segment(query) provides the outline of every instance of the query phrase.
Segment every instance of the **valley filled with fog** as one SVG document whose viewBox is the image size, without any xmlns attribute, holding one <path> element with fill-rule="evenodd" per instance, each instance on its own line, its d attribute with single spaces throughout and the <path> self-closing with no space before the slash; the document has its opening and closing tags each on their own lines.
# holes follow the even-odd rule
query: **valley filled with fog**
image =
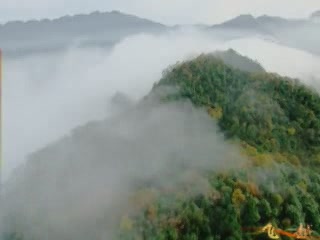
<svg viewBox="0 0 320 240">
<path fill-rule="evenodd" d="M 215 25 L 166 25 L 119 12 L 115 11 L 108 13 L 95 12 L 88 15 L 65 16 L 58 19 L 7 23 L 0 26 L 0 38 L 3 42 L 2 129 L 3 139 L 2 192 L 0 234 L 22 233 L 24 238 L 7 237 L 22 240 L 36 239 L 110 239 L 118 233 L 119 218 L 138 209 L 133 204 L 142 205 L 151 199 L 131 199 L 145 189 L 150 188 L 160 196 L 169 192 L 177 192 L 187 199 L 208 194 L 211 202 L 220 199 L 228 187 L 219 193 L 208 179 L 208 171 L 218 174 L 236 170 L 249 169 L 250 179 L 260 185 L 266 184 L 271 192 L 281 191 L 282 187 L 275 184 L 282 175 L 293 170 L 282 162 L 299 166 L 300 150 L 313 152 L 317 136 L 316 110 L 306 109 L 318 106 L 312 102 L 320 92 L 320 24 L 316 13 L 306 19 L 286 19 L 278 17 L 242 15 Z M 305 126 L 302 118 L 291 124 L 295 116 L 291 108 L 296 97 L 299 102 L 299 111 L 312 119 L 310 124 L 315 130 Z M 298 130 L 311 139 L 305 147 L 298 150 Z M 271 151 L 262 152 L 270 146 L 287 149 L 291 154 L 281 152 L 271 156 Z M 273 157 L 281 159 L 272 166 L 277 166 L 276 172 L 264 167 L 261 162 L 273 161 Z M 238 117 L 222 118 L 228 109 L 241 110 Z M 278 84 L 289 82 L 288 92 L 277 90 Z M 264 87 L 265 92 L 255 92 L 254 84 Z M 236 188 L 238 196 L 232 198 L 232 202 L 244 198 Z M 258 157 L 253 169 L 247 161 Z M 167 83 L 173 81 L 174 85 L 161 88 L 161 82 Z M 256 80 L 260 77 L 264 81 L 270 81 L 270 87 Z M 308 91 L 293 83 L 296 78 Z M 127 221 L 124 228 L 133 229 L 132 223 Z M 236 82 L 229 90 L 228 85 L 239 78 L 240 83 Z M 243 136 L 228 139 L 235 132 Z M 286 140 L 277 131 L 289 135 Z M 239 103 L 229 100 L 238 97 Z"/>
<path fill-rule="evenodd" d="M 91 120 L 101 119 L 112 115 L 115 109 L 110 102 L 111 98 L 118 92 L 124 93 L 135 101 L 140 99 L 148 93 L 154 83 L 160 79 L 163 70 L 174 63 L 194 57 L 202 53 L 207 53 L 231 48 L 242 54 L 258 61 L 266 70 L 295 78 L 299 78 L 313 87 L 318 88 L 320 73 L 320 57 L 307 52 L 288 47 L 266 40 L 261 37 L 253 37 L 224 41 L 204 31 L 184 28 L 159 35 L 145 34 L 132 35 L 120 41 L 111 49 L 97 48 L 82 48 L 75 46 L 70 46 L 67 50 L 57 53 L 53 52 L 29 55 L 22 57 L 9 57 L 4 59 L 4 82 L 3 87 L 4 97 L 4 118 L 3 122 L 4 136 L 4 178 L 8 177 L 12 170 L 24 162 L 27 155 L 41 148 L 65 135 L 73 128 L 86 123 Z"/>
</svg>

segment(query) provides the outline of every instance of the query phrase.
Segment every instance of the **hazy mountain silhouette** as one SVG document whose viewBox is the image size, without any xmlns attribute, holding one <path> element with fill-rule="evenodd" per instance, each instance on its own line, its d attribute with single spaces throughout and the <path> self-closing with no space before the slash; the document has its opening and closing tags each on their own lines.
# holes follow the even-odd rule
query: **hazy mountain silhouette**
<svg viewBox="0 0 320 240">
<path fill-rule="evenodd" d="M 279 17 L 266 16 L 266 15 L 255 18 L 251 15 L 241 15 L 235 18 L 220 24 L 211 26 L 210 29 L 217 32 L 225 32 L 229 33 L 228 38 L 247 37 L 251 35 L 256 35 L 268 37 L 284 45 L 311 52 L 315 54 L 320 54 L 320 44 L 319 46 L 320 38 L 320 22 L 314 21 L 320 14 L 320 12 L 315 12 L 310 19 L 286 19 Z"/>
<path fill-rule="evenodd" d="M 123 38 L 129 35 L 145 32 L 159 32 L 166 28 L 164 25 L 134 16 L 115 11 L 110 12 L 94 12 L 87 15 L 83 14 L 72 16 L 66 16 L 52 20 L 45 19 L 37 21 L 33 20 L 25 22 L 19 21 L 9 22 L 0 26 L 0 42 L 4 51 L 17 54 L 22 54 L 28 52 L 37 52 L 47 50 L 56 50 L 67 46 L 72 43 L 86 46 L 91 45 L 109 46 Z"/>
<path fill-rule="evenodd" d="M 316 20 L 314 21 L 320 22 L 320 10 L 315 12 L 310 16 L 311 21 L 312 20 Z"/>
<path fill-rule="evenodd" d="M 216 25 L 211 26 L 201 25 L 176 25 L 171 27 L 155 22 L 135 16 L 126 14 L 116 11 L 110 12 L 94 12 L 90 14 L 82 14 L 71 16 L 66 16 L 52 20 L 45 19 L 37 21 L 33 20 L 25 22 L 18 21 L 10 22 L 0 26 L 0 37 L 1 47 L 5 53 L 12 55 L 24 55 L 30 53 L 63 50 L 71 45 L 75 45 L 83 47 L 94 46 L 108 48 L 127 36 L 140 33 L 159 33 L 170 29 L 173 30 L 190 27 L 206 32 L 213 33 L 215 38 L 232 39 L 244 37 L 257 36 L 280 43 L 287 46 L 296 48 L 316 54 L 320 54 L 320 11 L 313 13 L 310 18 L 302 19 L 287 19 L 279 17 L 265 16 L 255 17 L 251 15 L 241 15 L 232 19 Z"/>
</svg>

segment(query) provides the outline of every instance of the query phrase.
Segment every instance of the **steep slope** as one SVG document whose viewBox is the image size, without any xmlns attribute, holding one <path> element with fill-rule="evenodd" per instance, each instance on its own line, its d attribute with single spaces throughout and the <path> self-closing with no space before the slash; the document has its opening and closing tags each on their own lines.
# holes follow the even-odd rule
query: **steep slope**
<svg viewBox="0 0 320 240">
<path fill-rule="evenodd" d="M 163 105 L 149 99 L 111 119 L 87 124 L 76 129 L 64 138 L 33 154 L 25 166 L 21 166 L 6 185 L 2 205 L 4 223 L 0 225 L 0 233 L 5 227 L 5 232 L 12 232 L 16 231 L 23 234 L 24 240 L 35 239 L 102 239 L 114 239 L 121 216 L 131 211 L 132 204 L 131 200 L 135 193 L 146 186 L 152 186 L 162 188 L 169 188 L 182 184 L 186 181 L 191 185 L 196 185 L 195 194 L 205 188 L 202 184 L 202 176 L 198 177 L 199 181 L 191 183 L 186 172 L 198 169 L 224 169 L 226 163 L 236 165 L 241 163 L 242 157 L 236 155 L 231 158 L 232 154 L 237 152 L 232 145 L 225 144 L 206 113 L 193 108 L 189 103 Z M 222 163 L 219 158 L 215 158 L 214 154 L 217 154 L 226 161 Z"/>
<path fill-rule="evenodd" d="M 211 113 L 220 112 L 219 124 L 229 137 L 236 136 L 257 148 L 261 152 L 278 152 L 286 154 L 292 154 L 299 158 L 301 163 L 315 164 L 318 162 L 312 162 L 313 157 L 317 159 L 320 150 L 318 146 L 320 139 L 320 99 L 317 93 L 300 84 L 297 80 L 282 77 L 276 74 L 256 73 L 247 73 L 235 70 L 218 61 L 216 57 L 203 55 L 193 61 L 184 63 L 177 67 L 173 66 L 171 71 L 161 80 L 160 84 L 171 84 L 182 89 L 178 95 L 167 96 L 171 98 L 190 98 L 195 105 L 208 107 Z"/>
<path fill-rule="evenodd" d="M 319 119 L 320 96 L 300 83 L 296 80 L 269 73 L 251 73 L 237 70 L 231 66 L 224 63 L 213 55 L 202 55 L 196 59 L 169 67 L 160 81 L 154 88 L 170 86 L 178 91 L 164 95 L 162 99 L 165 103 L 189 98 L 196 106 L 208 109 L 208 113 L 217 121 L 228 139 L 240 143 L 250 162 L 246 168 L 217 173 L 203 173 L 212 188 L 193 197 L 183 195 L 180 187 L 169 193 L 160 189 L 155 193 L 149 188 L 154 198 L 143 205 L 144 212 L 139 211 L 123 217 L 121 226 L 123 239 L 141 238 L 170 239 L 261 239 L 268 234 L 259 231 L 269 222 L 277 228 L 282 228 L 276 233 L 292 235 L 300 223 L 312 224 L 314 231 L 312 236 L 317 236 L 316 231 L 320 231 L 320 216 L 319 195 L 320 185 L 319 164 Z"/>
<path fill-rule="evenodd" d="M 225 52 L 200 56 L 196 59 L 170 66 L 148 96 L 138 104 L 112 119 L 90 123 L 75 130 L 63 139 L 32 155 L 28 163 L 20 169 L 7 187 L 4 197 L 5 230 L 22 232 L 25 240 L 34 239 L 114 239 L 113 235 L 119 233 L 119 239 L 202 239 L 252 239 L 251 235 L 242 232 L 242 227 L 258 227 L 270 222 L 284 229 L 297 226 L 301 222 L 312 223 L 315 230 L 320 231 L 319 205 L 320 181 L 319 168 L 320 96 L 296 80 L 265 72 L 259 64 L 230 50 Z"/>
<path fill-rule="evenodd" d="M 224 63 L 242 71 L 251 72 L 266 72 L 263 68 L 259 63 L 239 54 L 235 51 L 232 49 L 227 50 L 229 51 L 217 51 L 214 53 L 214 57 L 221 59 Z"/>
</svg>

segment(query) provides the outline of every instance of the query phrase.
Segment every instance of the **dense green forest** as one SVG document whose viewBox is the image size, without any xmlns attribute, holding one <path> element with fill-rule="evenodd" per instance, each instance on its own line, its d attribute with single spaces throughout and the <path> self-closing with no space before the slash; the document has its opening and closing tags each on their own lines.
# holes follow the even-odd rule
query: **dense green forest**
<svg viewBox="0 0 320 240">
<path fill-rule="evenodd" d="M 250 159 L 246 168 L 219 173 L 209 171 L 201 173 L 207 180 L 211 187 L 207 192 L 191 197 L 180 192 L 191 190 L 192 186 L 185 186 L 169 193 L 160 189 L 145 189 L 140 197 L 146 200 L 140 210 L 123 218 L 121 225 L 121 238 L 126 239 L 184 239 L 188 240 L 203 239 L 262 239 L 268 237 L 263 235 L 256 236 L 242 230 L 246 227 L 258 227 L 270 223 L 282 229 L 296 229 L 300 223 L 313 225 L 315 236 L 320 229 L 320 176 L 319 172 L 320 156 L 320 95 L 298 81 L 272 73 L 266 73 L 260 65 L 229 50 L 225 53 L 202 55 L 195 59 L 175 64 L 164 71 L 162 79 L 154 85 L 153 92 L 162 86 L 171 86 L 177 91 L 170 91 L 161 97 L 163 102 L 168 102 L 187 99 L 200 108 L 205 108 L 213 119 L 213 124 L 218 123 L 227 140 L 242 147 L 244 155 Z"/>
<path fill-rule="evenodd" d="M 221 59 L 213 55 L 201 55 L 197 59 L 172 66 L 168 69 L 159 83 L 155 88 L 162 85 L 171 85 L 180 89 L 176 93 L 166 95 L 167 100 L 189 99 L 197 106 L 206 107 L 210 115 L 218 120 L 218 124 L 225 133 L 226 137 L 241 140 L 243 145 L 249 147 L 251 151 L 266 154 L 273 154 L 273 158 L 279 162 L 289 162 L 295 165 L 311 166 L 319 166 L 320 140 L 320 98 L 319 94 L 301 84 L 296 80 L 280 76 L 276 74 L 264 72 L 252 61 L 251 72 L 239 70 L 223 63 Z M 263 158 L 267 161 L 269 157 L 265 156 L 256 160 L 262 164 Z M 227 54 L 233 54 L 231 49 Z"/>
<path fill-rule="evenodd" d="M 249 228 L 258 228 L 272 222 L 273 226 L 286 230 L 296 229 L 300 223 L 312 225 L 315 237 L 320 228 L 320 97 L 318 93 L 300 83 L 297 79 L 292 79 L 267 72 L 257 63 L 230 50 L 206 55 L 201 55 L 195 59 L 181 62 L 167 68 L 159 82 L 155 84 L 149 95 L 137 105 L 147 103 L 149 98 L 160 97 L 161 104 L 189 101 L 197 108 L 206 110 L 210 124 L 219 126 L 219 130 L 227 143 L 239 147 L 239 152 L 246 161 L 239 167 L 229 167 L 224 170 L 206 169 L 186 169 L 178 173 L 188 172 L 188 181 L 161 186 L 149 182 L 136 184 L 135 189 L 130 196 L 130 208 L 119 220 L 117 233 L 118 239 L 129 240 L 205 240 L 268 239 L 266 234 L 257 235 L 245 230 Z M 114 150 L 123 140 L 116 140 L 113 146 L 111 140 L 114 136 L 104 137 L 111 132 L 93 124 L 76 131 L 74 138 L 81 142 L 83 147 L 79 150 L 75 140 L 66 139 L 48 152 L 49 157 L 40 154 L 34 163 L 40 165 L 43 157 L 54 163 L 53 159 L 84 158 L 89 167 L 90 160 L 97 158 L 97 149 Z M 7 234 L 4 239 L 9 240 L 23 240 L 23 234 Z M 124 146 L 129 150 L 133 143 L 126 139 Z M 100 141 L 106 141 L 110 144 L 109 149 Z M 86 147 L 92 140 L 96 145 Z M 123 116 L 129 118 L 127 111 Z M 79 153 L 73 155 L 72 150 Z M 112 128 L 112 123 L 106 124 Z"/>
</svg>

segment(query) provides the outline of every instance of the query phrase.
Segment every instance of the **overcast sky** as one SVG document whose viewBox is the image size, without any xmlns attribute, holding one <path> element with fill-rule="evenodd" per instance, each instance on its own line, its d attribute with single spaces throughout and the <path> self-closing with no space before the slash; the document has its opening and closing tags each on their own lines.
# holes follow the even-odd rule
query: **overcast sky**
<svg viewBox="0 0 320 240">
<path fill-rule="evenodd" d="M 320 0 L 0 0 L 0 22 L 3 23 L 10 20 L 20 20 L 46 18 L 55 18 L 63 15 L 79 13 L 86 13 L 97 10 L 102 11 L 118 10 L 154 20 L 167 24 L 200 23 L 217 23 L 240 14 L 249 13 L 256 15 L 260 15 L 264 14 L 298 18 L 309 16 L 312 11 L 320 10 Z"/>
</svg>

